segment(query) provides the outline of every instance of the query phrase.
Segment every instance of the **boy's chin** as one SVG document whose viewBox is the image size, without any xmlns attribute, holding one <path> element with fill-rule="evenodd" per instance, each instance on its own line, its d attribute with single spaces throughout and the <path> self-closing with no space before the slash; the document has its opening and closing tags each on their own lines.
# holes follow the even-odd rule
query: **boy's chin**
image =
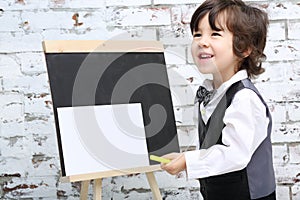
<svg viewBox="0 0 300 200">
<path fill-rule="evenodd" d="M 210 66 L 199 66 L 197 67 L 199 72 L 203 74 L 212 74 L 216 73 L 216 71 L 215 67 L 210 67 L 212 66 L 208 67 Z"/>
</svg>

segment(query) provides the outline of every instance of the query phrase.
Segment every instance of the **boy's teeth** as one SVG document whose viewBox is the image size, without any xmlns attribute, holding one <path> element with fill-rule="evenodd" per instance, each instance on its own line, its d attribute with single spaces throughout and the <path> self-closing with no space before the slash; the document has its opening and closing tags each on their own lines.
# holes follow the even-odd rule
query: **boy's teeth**
<svg viewBox="0 0 300 200">
<path fill-rule="evenodd" d="M 213 56 L 209 55 L 202 55 L 199 57 L 204 58 L 211 58 Z"/>
</svg>

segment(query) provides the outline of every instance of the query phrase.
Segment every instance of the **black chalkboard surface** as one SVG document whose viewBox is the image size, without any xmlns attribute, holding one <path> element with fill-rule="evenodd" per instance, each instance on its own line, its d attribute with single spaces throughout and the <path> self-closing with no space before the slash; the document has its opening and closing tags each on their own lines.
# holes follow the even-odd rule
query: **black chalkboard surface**
<svg viewBox="0 0 300 200">
<path fill-rule="evenodd" d="M 179 152 L 179 147 L 175 122 L 172 102 L 162 44 L 154 41 L 61 41 L 45 41 L 44 44 L 45 55 L 51 91 L 61 164 L 62 172 L 63 177 L 69 175 L 63 146 L 62 135 L 66 134 L 61 131 L 62 122 L 59 118 L 59 108 L 81 108 L 95 106 L 140 104 L 141 108 L 148 154 L 138 156 L 146 156 L 150 166 L 158 163 L 148 160 L 150 154 L 161 155 L 172 152 Z M 99 137 L 95 135 L 90 135 L 89 141 L 102 140 L 104 138 L 105 142 L 99 142 L 99 145 L 95 144 L 103 154 L 108 155 L 113 152 L 114 159 L 109 156 L 99 156 L 101 162 L 107 164 L 113 169 L 124 169 L 122 162 L 111 164 L 112 160 L 117 160 L 128 157 L 126 168 L 131 167 L 130 162 L 134 162 L 138 160 L 137 155 L 132 155 L 117 148 L 103 137 Z M 128 115 L 119 113 L 116 110 L 114 120 L 118 122 L 119 126 L 126 126 L 130 117 Z M 92 113 L 88 121 L 93 121 L 94 114 Z M 89 149 L 89 142 L 87 142 L 84 148 Z M 76 121 L 83 121 L 79 115 Z M 85 165 L 80 173 L 89 173 L 84 171 Z M 72 148 L 72 141 L 68 141 L 71 145 L 67 148 Z M 113 139 L 118 141 L 118 136 Z M 81 159 L 79 154 L 77 159 Z M 139 152 L 138 148 L 135 152 Z"/>
</svg>

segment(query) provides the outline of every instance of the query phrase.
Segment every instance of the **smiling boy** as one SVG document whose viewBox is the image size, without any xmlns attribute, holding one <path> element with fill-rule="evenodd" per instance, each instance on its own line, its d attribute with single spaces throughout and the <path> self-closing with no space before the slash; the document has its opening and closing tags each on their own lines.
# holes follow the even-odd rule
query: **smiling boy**
<svg viewBox="0 0 300 200">
<path fill-rule="evenodd" d="M 268 107 L 259 92 L 252 83 L 250 79 L 264 72 L 262 62 L 266 57 L 263 52 L 265 47 L 268 22 L 267 14 L 257 8 L 247 5 L 240 0 L 206 0 L 193 14 L 190 25 L 193 36 L 193 40 L 191 50 L 194 61 L 199 71 L 204 74 L 212 74 L 213 79 L 204 81 L 203 85 L 199 87 L 196 97 L 196 105 L 198 113 L 199 149 L 183 153 L 173 153 L 163 156 L 172 162 L 160 166 L 170 174 L 176 174 L 185 169 L 188 179 L 199 179 L 201 194 L 205 200 L 272 200 L 276 199 L 275 190 L 276 186 L 272 158 L 272 146 L 270 137 L 272 124 L 272 120 Z M 214 91 L 209 93 L 206 89 Z"/>
</svg>

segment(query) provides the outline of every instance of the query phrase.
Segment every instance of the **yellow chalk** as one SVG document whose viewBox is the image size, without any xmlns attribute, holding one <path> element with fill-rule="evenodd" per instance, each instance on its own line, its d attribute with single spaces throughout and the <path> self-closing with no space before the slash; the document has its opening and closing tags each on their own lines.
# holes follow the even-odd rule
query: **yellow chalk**
<svg viewBox="0 0 300 200">
<path fill-rule="evenodd" d="M 150 155 L 150 160 L 157 161 L 158 162 L 167 164 L 167 163 L 171 162 L 171 160 L 161 157 L 153 155 Z"/>
</svg>

